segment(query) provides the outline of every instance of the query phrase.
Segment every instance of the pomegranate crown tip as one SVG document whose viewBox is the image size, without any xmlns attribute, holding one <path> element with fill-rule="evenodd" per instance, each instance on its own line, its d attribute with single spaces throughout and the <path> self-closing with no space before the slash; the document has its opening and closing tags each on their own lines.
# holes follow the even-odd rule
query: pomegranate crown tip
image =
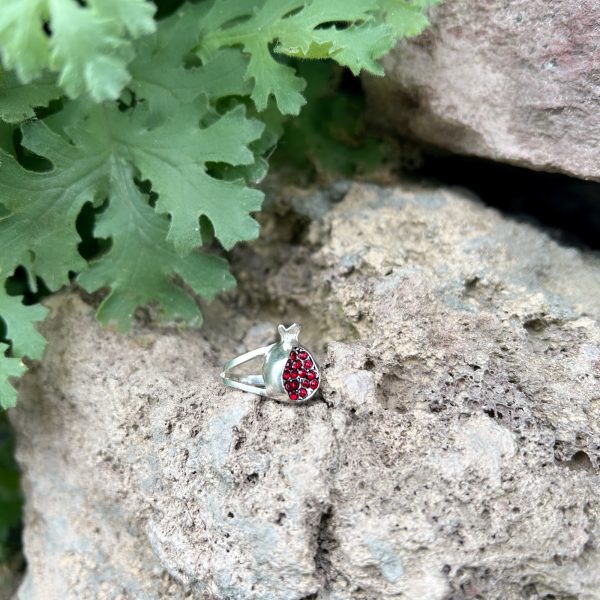
<svg viewBox="0 0 600 600">
<path fill-rule="evenodd" d="M 284 343 L 293 343 L 297 342 L 301 327 L 301 325 L 295 323 L 287 328 L 281 324 L 278 327 L 278 331 L 281 337 L 281 341 Z"/>
</svg>

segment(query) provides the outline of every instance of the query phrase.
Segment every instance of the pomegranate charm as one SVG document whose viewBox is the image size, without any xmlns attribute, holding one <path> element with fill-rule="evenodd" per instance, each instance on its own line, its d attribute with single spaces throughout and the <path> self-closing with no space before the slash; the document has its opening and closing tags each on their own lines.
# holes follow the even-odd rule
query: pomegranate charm
<svg viewBox="0 0 600 600">
<path fill-rule="evenodd" d="M 263 369 L 263 377 L 266 389 L 277 393 L 271 396 L 293 402 L 309 400 L 317 394 L 320 386 L 320 370 L 314 358 L 309 351 L 299 344 L 298 339 L 300 331 L 300 325 L 294 324 L 286 329 L 283 325 L 279 325 L 278 330 L 282 340 L 274 344 L 266 354 Z"/>
<path fill-rule="evenodd" d="M 279 324 L 278 329 L 281 338 L 279 342 L 247 352 L 228 361 L 220 374 L 223 384 L 236 389 L 285 402 L 303 402 L 315 397 L 320 387 L 321 375 L 319 368 L 314 358 L 308 350 L 299 344 L 298 338 L 300 331 L 300 324 L 294 324 L 287 328 Z M 257 358 L 263 358 L 262 375 L 236 375 L 232 372 L 238 367 Z"/>
</svg>

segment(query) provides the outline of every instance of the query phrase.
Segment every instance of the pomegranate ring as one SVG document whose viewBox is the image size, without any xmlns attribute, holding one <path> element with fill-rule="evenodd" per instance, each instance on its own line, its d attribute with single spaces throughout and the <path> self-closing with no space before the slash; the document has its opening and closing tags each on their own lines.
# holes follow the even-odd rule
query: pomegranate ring
<svg viewBox="0 0 600 600">
<path fill-rule="evenodd" d="M 295 323 L 286 329 L 282 324 L 277 327 L 281 338 L 279 342 L 248 352 L 229 361 L 223 366 L 223 371 L 220 375 L 224 384 L 231 387 L 284 402 L 302 402 L 307 401 L 315 397 L 319 391 L 321 380 L 321 372 L 312 354 L 305 348 L 299 344 L 298 339 L 301 326 Z M 264 356 L 262 375 L 235 376 L 229 372 L 248 361 Z"/>
</svg>

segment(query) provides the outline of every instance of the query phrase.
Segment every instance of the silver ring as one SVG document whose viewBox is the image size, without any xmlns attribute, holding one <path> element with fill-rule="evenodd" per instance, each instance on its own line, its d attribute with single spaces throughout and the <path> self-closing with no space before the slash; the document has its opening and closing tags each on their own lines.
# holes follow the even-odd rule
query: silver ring
<svg viewBox="0 0 600 600">
<path fill-rule="evenodd" d="M 220 375 L 224 384 L 237 389 L 284 402 L 305 402 L 315 397 L 319 390 L 321 382 L 321 373 L 317 363 L 312 354 L 298 342 L 301 325 L 293 324 L 287 329 L 282 325 L 277 326 L 281 338 L 279 342 L 243 354 L 227 362 L 224 366 Z M 243 364 L 256 358 L 263 357 L 262 375 L 235 376 L 229 372 Z"/>
</svg>

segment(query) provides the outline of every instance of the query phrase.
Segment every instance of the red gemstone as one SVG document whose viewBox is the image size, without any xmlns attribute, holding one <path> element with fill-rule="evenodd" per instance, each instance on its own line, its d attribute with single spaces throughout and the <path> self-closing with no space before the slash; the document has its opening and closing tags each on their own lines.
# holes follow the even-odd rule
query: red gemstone
<svg viewBox="0 0 600 600">
<path fill-rule="evenodd" d="M 284 384 L 284 388 L 289 392 L 293 390 L 291 382 L 290 383 L 289 381 Z"/>
<path fill-rule="evenodd" d="M 293 362 L 292 366 L 294 369 L 298 369 L 302 367 L 302 362 L 298 360 L 297 360 Z"/>
<path fill-rule="evenodd" d="M 311 369 L 313 365 L 313 362 L 310 360 L 306 360 L 305 362 L 304 360 L 304 365 L 303 365 L 306 370 Z M 295 368 L 297 368 L 296 366 Z"/>
<path fill-rule="evenodd" d="M 298 376 L 298 371 L 296 370 L 291 370 L 290 372 L 289 370 L 290 376 L 290 378 L 297 378 Z"/>
<path fill-rule="evenodd" d="M 299 386 L 298 381 L 292 381 L 288 383 L 290 383 L 292 391 L 293 390 L 297 390 Z"/>
<path fill-rule="evenodd" d="M 298 395 L 302 398 L 304 398 L 306 397 L 308 393 L 306 389 L 302 388 L 301 387 L 298 391 Z"/>
<path fill-rule="evenodd" d="M 307 376 L 307 372 L 303 369 L 299 369 L 298 372 L 298 376 L 303 379 Z"/>
<path fill-rule="evenodd" d="M 318 380 L 314 379 L 311 381 L 310 382 L 310 386 L 313 390 L 318 388 L 319 384 Z"/>
<path fill-rule="evenodd" d="M 291 376 L 290 371 L 285 370 L 283 373 L 283 379 L 286 380 L 290 379 Z"/>
<path fill-rule="evenodd" d="M 298 399 L 298 394 L 294 393 L 290 393 L 289 396 L 290 400 L 295 401 Z"/>
<path fill-rule="evenodd" d="M 288 360 L 286 364 L 286 369 L 288 369 L 292 368 L 292 361 L 290 360 Z"/>
<path fill-rule="evenodd" d="M 291 353 L 290 351 L 289 358 L 292 360 L 296 359 L 297 355 L 296 352 L 292 351 Z"/>
<path fill-rule="evenodd" d="M 304 360 L 308 358 L 308 354 L 306 351 L 302 351 L 298 353 L 298 358 L 302 360 Z"/>
<path fill-rule="evenodd" d="M 303 380 L 301 384 L 304 388 L 308 388 L 311 382 L 310 382 L 307 380 Z"/>
<path fill-rule="evenodd" d="M 314 380 L 317 376 L 315 371 L 309 371 L 306 376 L 309 380 Z"/>
</svg>

